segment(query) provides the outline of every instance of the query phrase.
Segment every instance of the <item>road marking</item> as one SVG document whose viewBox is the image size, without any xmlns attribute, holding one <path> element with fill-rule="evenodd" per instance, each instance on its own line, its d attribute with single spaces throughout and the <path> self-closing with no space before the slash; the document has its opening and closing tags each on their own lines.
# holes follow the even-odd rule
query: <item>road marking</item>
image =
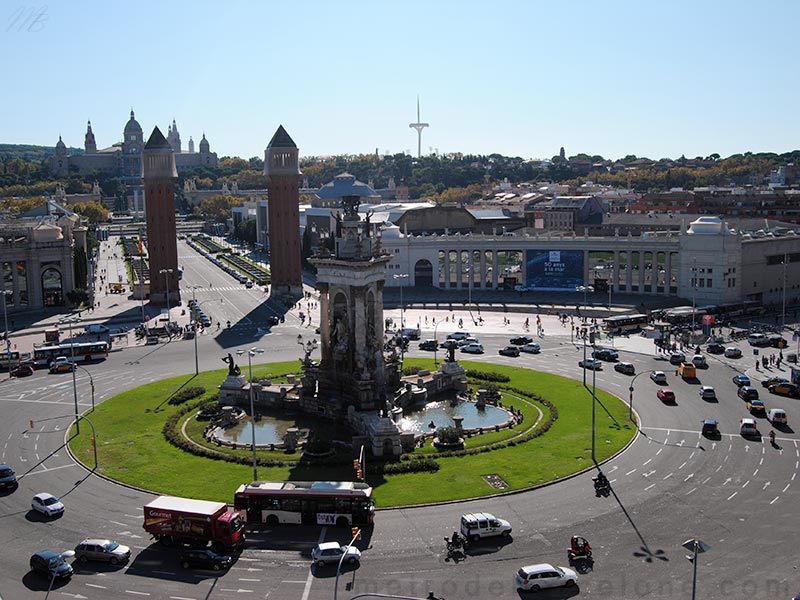
<svg viewBox="0 0 800 600">
<path fill-rule="evenodd" d="M 777 496 L 770 502 L 770 506 L 771 505 L 776 502 L 779 498 L 779 496 Z"/>
<path fill-rule="evenodd" d="M 745 482 L 742 486 L 743 490 L 750 482 L 750 480 L 749 480 Z"/>
<path fill-rule="evenodd" d="M 135 595 L 150 596 L 150 593 L 137 591 L 127 590 L 125 590 L 125 593 L 127 593 Z"/>
<path fill-rule="evenodd" d="M 173 572 L 157 570 L 154 570 L 151 572 L 164 575 L 174 576 L 177 573 Z"/>
<path fill-rule="evenodd" d="M 102 589 L 107 589 L 107 586 L 98 585 L 98 584 L 89 583 L 85 583 L 85 585 L 90 587 Z"/>
<path fill-rule="evenodd" d="M 689 461 L 687 461 L 683 462 L 679 467 L 679 470 L 683 468 L 687 463 Z"/>
<path fill-rule="evenodd" d="M 169 596 L 170 600 L 195 600 L 197 599 L 187 597 Z"/>
<path fill-rule="evenodd" d="M 110 521 L 111 523 L 116 524 L 123 527 L 127 527 L 128 525 L 127 523 L 123 523 L 115 521 Z M 122 532 L 125 533 L 131 533 L 129 532 Z"/>
<path fill-rule="evenodd" d="M 754 472 L 752 476 L 755 477 L 759 471 L 758 467 Z"/>
<path fill-rule="evenodd" d="M 644 462 L 642 466 L 644 466 L 648 464 L 648 463 L 652 461 L 652 458 L 648 459 L 648 460 Z"/>
<path fill-rule="evenodd" d="M 789 483 L 783 488 L 782 492 L 785 493 L 789 487 L 790 487 L 791 483 Z"/>
<path fill-rule="evenodd" d="M 738 492 L 734 492 L 734 493 L 730 495 L 727 499 L 728 500 L 730 500 L 738 494 Z"/>
<path fill-rule="evenodd" d="M 767 489 L 766 488 L 772 483 L 768 481 L 767 481 L 762 488 L 762 491 Z"/>
<path fill-rule="evenodd" d="M 254 582 L 258 582 L 262 581 L 260 579 L 250 578 L 239 578 L 239 581 Z"/>
<path fill-rule="evenodd" d="M 695 491 L 696 491 L 697 487 L 693 488 L 687 492 L 686 493 L 685 495 L 689 495 Z"/>
<path fill-rule="evenodd" d="M 701 483 L 701 484 L 705 484 L 707 482 L 711 479 L 710 475 L 709 477 L 706 477 Z"/>
<path fill-rule="evenodd" d="M 674 474 L 670 473 L 666 475 L 662 480 L 665 480 L 669 478 Z"/>
<path fill-rule="evenodd" d="M 639 469 L 634 469 L 626 473 L 626 477 L 627 476 L 637 471 Z"/>
<path fill-rule="evenodd" d="M 663 448 L 661 448 L 656 452 L 656 456 L 658 456 L 663 450 Z"/>
<path fill-rule="evenodd" d="M 684 483 L 685 482 L 693 478 L 695 474 L 691 473 L 684 479 Z"/>
<path fill-rule="evenodd" d="M 724 482 L 723 481 L 723 486 L 728 484 L 732 479 L 733 478 L 730 477 L 726 478 Z"/>
</svg>

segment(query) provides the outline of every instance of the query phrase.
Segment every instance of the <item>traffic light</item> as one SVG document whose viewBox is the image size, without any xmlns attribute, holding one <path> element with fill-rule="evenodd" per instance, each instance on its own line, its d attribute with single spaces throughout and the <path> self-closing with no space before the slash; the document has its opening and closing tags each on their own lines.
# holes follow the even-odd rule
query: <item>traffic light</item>
<svg viewBox="0 0 800 600">
<path fill-rule="evenodd" d="M 354 526 L 351 530 L 353 539 L 357 541 L 361 541 L 361 532 L 360 528 Z"/>
</svg>

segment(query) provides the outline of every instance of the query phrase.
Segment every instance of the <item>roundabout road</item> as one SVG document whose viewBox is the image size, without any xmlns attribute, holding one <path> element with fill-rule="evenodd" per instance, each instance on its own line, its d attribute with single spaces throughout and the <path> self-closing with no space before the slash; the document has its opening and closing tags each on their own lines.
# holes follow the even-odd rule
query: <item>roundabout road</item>
<svg viewBox="0 0 800 600">
<path fill-rule="evenodd" d="M 680 543 L 689 538 L 700 538 L 712 548 L 698 563 L 698 596 L 705 598 L 787 598 L 800 591 L 793 541 L 800 535 L 796 506 L 800 497 L 798 436 L 791 430 L 779 433 L 776 448 L 765 438 L 746 440 L 737 434 L 738 420 L 748 414 L 730 379 L 743 362 L 709 357 L 710 368 L 699 373 L 702 383 L 717 388 L 718 403 L 701 401 L 697 385 L 678 380 L 669 364 L 655 356 L 650 342 L 637 336 L 616 341 L 623 360 L 635 363 L 637 370 L 664 369 L 677 396 L 676 406 L 665 406 L 654 396 L 658 387 L 644 374 L 635 381 L 634 406 L 642 421 L 641 432 L 629 449 L 603 466 L 614 489 L 610 497 L 595 497 L 589 473 L 529 492 L 452 505 L 379 511 L 359 568 L 345 571 L 338 586 L 341 599 L 369 591 L 425 597 L 430 589 L 449 600 L 468 598 L 518 598 L 512 576 L 521 565 L 542 562 L 566 565 L 565 548 L 572 533 L 584 534 L 594 546 L 594 569 L 580 576 L 578 589 L 540 593 L 541 598 L 673 598 L 690 597 L 692 568 Z M 142 531 L 141 508 L 153 495 L 129 489 L 89 474 L 70 459 L 62 444 L 74 410 L 71 376 L 38 372 L 30 378 L 0 382 L 2 456 L 21 476 L 19 490 L 0 495 L 2 530 L 0 594 L 4 598 L 45 598 L 48 583 L 28 572 L 28 556 L 39 549 L 68 550 L 85 537 L 108 537 L 133 547 L 132 562 L 116 568 L 78 567 L 72 580 L 50 592 L 53 598 L 268 598 L 312 600 L 332 597 L 335 570 L 311 569 L 308 551 L 319 539 L 344 539 L 348 532 L 313 528 L 262 528 L 249 535 L 248 547 L 230 572 L 216 578 L 209 573 L 182 571 L 173 552 L 152 544 Z M 178 341 L 158 346 L 135 346 L 112 353 L 107 361 L 87 366 L 94 380 L 97 402 L 143 383 L 194 371 L 193 342 Z M 569 328 L 561 328 L 555 317 L 543 316 L 542 354 L 508 358 L 496 354 L 523 327 L 503 323 L 503 315 L 484 313 L 485 325 L 468 329 L 486 346 L 487 354 L 468 359 L 516 365 L 581 378 L 582 345 L 571 342 Z M 266 349 L 259 363 L 298 358 L 297 335 L 311 330 L 301 326 L 296 311 L 265 337 L 247 324 L 198 338 L 200 369 L 218 369 L 222 354 L 256 345 Z M 456 528 L 461 512 L 487 510 L 512 522 L 513 543 L 476 545 L 464 561 L 446 561 L 442 538 Z M 259 294 L 246 289 L 219 291 L 227 285 L 219 273 L 201 273 L 197 298 L 215 307 L 211 318 L 243 316 L 254 323 Z M 30 511 L 30 496 L 44 490 L 64 498 L 65 516 L 47 522 Z M 606 364 L 596 375 L 597 386 L 627 400 L 631 380 Z M 764 394 L 767 405 L 786 408 L 790 424 L 800 423 L 800 401 Z M 712 441 L 699 435 L 703 418 L 717 418 L 723 435 Z M 77 374 L 81 411 L 91 408 L 88 376 L 80 369 Z M 447 314 L 408 310 L 406 322 Z M 449 321 L 437 327 L 439 338 L 456 329 Z M 412 343 L 412 356 L 430 356 Z M 423 338 L 432 336 L 434 328 L 423 325 Z M 763 433 L 770 425 L 758 418 Z"/>
</svg>

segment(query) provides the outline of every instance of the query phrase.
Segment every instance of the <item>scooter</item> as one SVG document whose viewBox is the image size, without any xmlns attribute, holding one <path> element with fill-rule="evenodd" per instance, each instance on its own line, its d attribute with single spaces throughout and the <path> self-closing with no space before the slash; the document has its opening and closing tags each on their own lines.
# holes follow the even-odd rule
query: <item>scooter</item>
<svg viewBox="0 0 800 600">
<path fill-rule="evenodd" d="M 591 546 L 586 539 L 580 536 L 572 536 L 571 541 L 571 545 L 567 550 L 568 556 L 568 560 L 572 562 L 579 559 L 584 559 L 591 560 L 592 554 L 591 550 L 592 550 Z"/>
<path fill-rule="evenodd" d="M 452 555 L 458 551 L 465 553 L 468 546 L 467 538 L 459 534 L 455 534 L 451 537 L 443 537 L 446 544 L 448 556 Z"/>
<path fill-rule="evenodd" d="M 606 478 L 602 480 L 597 477 L 593 477 L 595 492 L 598 497 L 602 495 L 607 497 L 610 492 L 610 484 Z"/>
</svg>

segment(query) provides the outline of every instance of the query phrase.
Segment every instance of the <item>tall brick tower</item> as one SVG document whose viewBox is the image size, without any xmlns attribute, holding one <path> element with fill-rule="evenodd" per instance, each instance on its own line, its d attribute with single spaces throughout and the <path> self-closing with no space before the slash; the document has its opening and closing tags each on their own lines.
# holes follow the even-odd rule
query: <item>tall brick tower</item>
<svg viewBox="0 0 800 600">
<path fill-rule="evenodd" d="M 301 250 L 299 228 L 299 167 L 298 148 L 281 124 L 265 150 L 264 172 L 268 180 L 268 192 L 269 246 L 271 277 L 271 296 L 277 297 L 302 298 Z"/>
<path fill-rule="evenodd" d="M 159 129 L 155 127 L 142 152 L 142 175 L 144 182 L 146 210 L 147 237 L 150 277 L 150 300 L 152 304 L 166 305 L 168 290 L 170 306 L 176 306 L 180 298 L 178 275 L 177 241 L 176 230 L 174 184 L 177 174 L 174 155 L 172 148 Z M 171 272 L 161 273 L 163 269 Z"/>
</svg>

